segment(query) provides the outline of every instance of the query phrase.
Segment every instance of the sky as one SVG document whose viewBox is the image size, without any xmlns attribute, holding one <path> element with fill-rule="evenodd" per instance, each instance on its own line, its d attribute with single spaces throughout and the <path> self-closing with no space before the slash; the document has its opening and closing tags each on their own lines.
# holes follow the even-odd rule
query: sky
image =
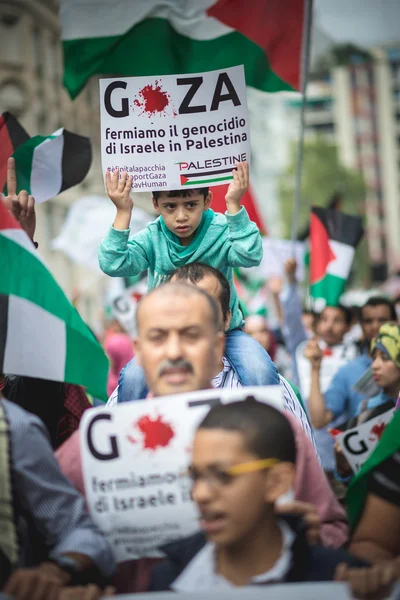
<svg viewBox="0 0 400 600">
<path fill-rule="evenodd" d="M 365 47 L 369 47 L 383 44 L 400 43 L 400 0 L 314 0 L 315 12 L 314 22 L 317 27 L 338 43 L 350 42 Z"/>
</svg>

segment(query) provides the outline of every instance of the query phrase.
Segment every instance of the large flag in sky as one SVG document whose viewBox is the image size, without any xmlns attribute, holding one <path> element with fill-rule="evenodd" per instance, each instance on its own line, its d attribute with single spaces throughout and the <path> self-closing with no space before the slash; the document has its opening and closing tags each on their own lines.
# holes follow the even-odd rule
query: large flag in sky
<svg viewBox="0 0 400 600">
<path fill-rule="evenodd" d="M 0 115 L 0 190 L 2 190 L 6 182 L 7 172 L 7 161 L 18 147 L 30 139 L 29 135 L 12 114 L 8 112 L 5 112 Z"/>
<path fill-rule="evenodd" d="M 106 401 L 106 386 L 108 371 L 108 360 L 104 352 L 92 333 L 68 300 L 41 259 L 33 244 L 8 211 L 4 203 L 0 202 L 0 373 L 34 377 L 83 385 L 91 395 Z"/>
<path fill-rule="evenodd" d="M 304 0 L 188 0 L 181 2 L 175 0 L 114 0 L 110 3 L 97 0 L 61 0 L 61 17 L 64 58 L 64 84 L 73 99 L 79 93 L 92 74 L 110 74 L 126 76 L 160 75 L 208 71 L 244 64 L 247 85 L 269 92 L 284 90 L 296 90 L 300 88 L 300 63 L 304 14 Z"/>
<path fill-rule="evenodd" d="M 356 248 L 363 235 L 362 218 L 345 214 L 333 209 L 326 209 L 314 206 L 311 213 L 310 232 L 310 295 L 314 300 L 330 306 L 335 306 L 339 303 L 339 299 L 343 292 L 350 272 Z"/>
<path fill-rule="evenodd" d="M 92 159 L 91 146 L 89 138 L 77 135 L 61 128 L 49 136 L 36 135 L 16 147 L 14 151 L 7 158 L 12 155 L 15 160 L 17 183 L 17 193 L 22 190 L 26 190 L 30 194 L 34 196 L 36 203 L 43 202 L 80 183 L 86 176 L 90 168 Z M 3 192 L 7 193 L 6 186 Z"/>
</svg>

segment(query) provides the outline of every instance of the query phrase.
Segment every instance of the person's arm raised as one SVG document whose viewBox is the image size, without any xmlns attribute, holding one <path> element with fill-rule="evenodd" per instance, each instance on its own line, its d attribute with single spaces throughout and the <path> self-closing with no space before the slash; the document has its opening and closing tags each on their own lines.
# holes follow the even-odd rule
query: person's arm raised
<svg viewBox="0 0 400 600">
<path fill-rule="evenodd" d="M 303 355 L 311 362 L 311 386 L 309 400 L 309 410 L 312 424 L 315 428 L 319 429 L 324 427 L 333 420 L 334 416 L 332 412 L 326 408 L 324 398 L 321 391 L 320 384 L 320 376 L 321 364 L 323 356 L 322 352 L 319 346 L 317 338 L 309 339 Z"/>
<path fill-rule="evenodd" d="M 12 157 L 8 159 L 7 166 L 7 196 L 3 196 L 3 201 L 10 212 L 27 234 L 34 244 L 34 237 L 36 226 L 35 201 L 32 195 L 29 195 L 27 191 L 21 190 L 17 196 L 17 181 L 15 167 L 15 161 Z"/>
</svg>

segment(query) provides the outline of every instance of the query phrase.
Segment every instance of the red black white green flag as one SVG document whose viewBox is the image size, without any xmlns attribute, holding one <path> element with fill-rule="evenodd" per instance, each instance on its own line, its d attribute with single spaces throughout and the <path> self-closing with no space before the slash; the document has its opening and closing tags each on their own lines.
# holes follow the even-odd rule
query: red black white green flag
<svg viewBox="0 0 400 600">
<path fill-rule="evenodd" d="M 304 0 L 190 0 L 115 0 L 111 3 L 97 0 L 60 0 L 60 10 L 64 56 L 64 84 L 71 96 L 75 98 L 92 74 L 112 74 L 126 76 L 161 75 L 184 73 L 193 73 L 221 69 L 244 64 L 247 85 L 269 92 L 300 89 L 301 52 L 304 17 Z"/>
<path fill-rule="evenodd" d="M 105 400 L 108 369 L 108 360 L 102 348 L 54 279 L 37 252 L 32 242 L 10 214 L 4 203 L 0 201 L 0 373 L 27 376 L 82 385 L 95 397 Z"/>
<path fill-rule="evenodd" d="M 311 213 L 310 234 L 310 296 L 322 306 L 322 303 L 331 306 L 336 306 L 345 288 L 346 283 L 349 276 L 356 248 L 362 237 L 364 232 L 361 218 L 356 216 L 348 215 L 333 209 L 326 209 L 314 206 Z"/>
<path fill-rule="evenodd" d="M 36 203 L 43 202 L 80 183 L 86 177 L 92 161 L 91 144 L 89 138 L 72 133 L 62 128 L 48 136 L 37 135 L 31 138 L 29 136 L 15 118 L 9 113 L 3 113 L 0 120 L 0 189 L 7 193 L 5 184 L 6 176 L 7 159 L 11 156 L 15 158 L 16 176 L 18 184 L 17 193 L 24 189 L 35 198 Z"/>
</svg>

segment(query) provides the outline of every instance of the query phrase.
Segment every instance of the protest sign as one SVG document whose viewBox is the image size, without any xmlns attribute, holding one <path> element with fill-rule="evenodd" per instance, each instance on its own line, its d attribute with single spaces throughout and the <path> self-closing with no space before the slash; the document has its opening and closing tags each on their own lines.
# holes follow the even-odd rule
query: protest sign
<svg viewBox="0 0 400 600">
<path fill-rule="evenodd" d="M 240 161 L 250 161 L 250 148 L 246 88 L 243 65 L 225 69 L 196 74 L 135 77 L 127 77 L 100 80 L 102 172 L 118 169 L 128 172 L 133 178 L 133 189 L 137 191 L 185 189 L 192 187 L 214 186 L 231 180 L 233 166 Z"/>
<path fill-rule="evenodd" d="M 369 457 L 380 439 L 386 426 L 391 419 L 394 413 L 394 409 L 392 409 L 354 428 L 348 430 L 341 434 L 338 434 L 335 438 L 341 447 L 343 453 L 354 473 L 357 473 Z"/>
<path fill-rule="evenodd" d="M 207 592 L 207 600 L 257 600 L 297 600 L 306 600 L 322 598 L 325 600 L 351 600 L 353 597 L 350 592 L 350 588 L 346 583 L 325 581 L 316 583 L 281 583 L 270 585 L 257 585 L 227 588 L 220 588 L 215 591 L 211 591 Z M 185 592 L 167 591 L 157 593 L 157 600 L 198 600 L 199 596 L 204 599 L 204 594 L 193 594 L 193 592 Z M 103 600 L 115 600 L 119 598 L 122 600 L 149 600 L 149 593 L 136 593 L 120 596 L 111 596 L 103 597 Z M 398 595 L 392 594 L 391 597 L 398 599 Z"/>
<path fill-rule="evenodd" d="M 305 250 L 305 246 L 303 242 L 294 243 L 288 240 L 277 239 L 264 237 L 262 242 L 263 244 L 263 258 L 259 266 L 245 270 L 250 278 L 256 276 L 261 278 L 280 277 L 284 277 L 285 272 L 284 267 L 286 260 L 293 257 L 293 252 L 297 263 L 296 277 L 297 281 L 303 281 L 305 276 L 304 258 Z"/>
<path fill-rule="evenodd" d="M 283 409 L 283 398 L 279 385 L 231 390 L 209 390 L 136 402 L 124 403 L 110 409 L 93 409 L 85 412 L 80 426 L 83 471 L 87 503 L 93 519 L 106 536 L 118 562 L 144 557 L 156 557 L 161 555 L 157 548 L 164 543 L 192 534 L 198 529 L 198 517 L 196 509 L 190 498 L 190 481 L 186 474 L 190 459 L 191 445 L 195 429 L 212 405 L 251 398 L 274 405 L 279 409 Z"/>
</svg>

